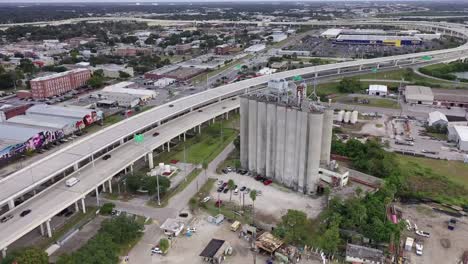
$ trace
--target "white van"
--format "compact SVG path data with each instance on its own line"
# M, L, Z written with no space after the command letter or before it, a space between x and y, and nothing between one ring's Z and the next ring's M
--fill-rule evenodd
M74 177L71 178L67 180L66 180L65 184L66 182L66 186L71 187L80 181L78 180L80 179L78 179Z

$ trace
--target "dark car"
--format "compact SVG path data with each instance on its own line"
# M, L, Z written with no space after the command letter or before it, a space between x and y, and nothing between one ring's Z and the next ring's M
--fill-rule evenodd
M223 193L227 193L229 190L229 188L225 188L223 191Z
M225 187L228 185L228 182L224 182L221 186L224 188Z
M243 191L247 188L244 186L240 188L240 191Z
M222 171L225 175L226 174L228 173L227 169L222 169Z
M217 190L217 192L222 192L224 188L225 187L219 187Z
M248 173L248 171L246 170L239 170L239 174L244 175Z
M160 133L157 132L153 133L153 137L159 136L159 134Z
M0 221L2 223L4 223L13 218L13 215L9 214L10 215L7 215L1 218Z
M107 160L112 157L111 156L110 154L109 154L107 154L103 156L103 160Z
M23 211L20 213L21 218L22 217L23 217L27 215L31 212L31 209L28 209Z

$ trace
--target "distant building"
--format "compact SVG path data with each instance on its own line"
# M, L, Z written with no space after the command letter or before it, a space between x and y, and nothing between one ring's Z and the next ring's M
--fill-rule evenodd
M423 86L409 85L407 85L404 92L406 102L412 104L417 104L432 105L434 100L434 96L432 92L431 88Z
M126 94L138 97L143 102L151 100L155 98L156 98L157 94L159 94L155 91L146 89L139 89L127 88L132 86L135 84L132 82L121 82L116 84L104 87L101 91L97 92L98 93L105 92L109 93L113 93Z
M152 51L152 50L148 48L130 47L120 47L115 50L114 53L115 54L119 56L126 57L133 57L139 55L143 55L148 56L146 55L151 55Z
M219 45L215 47L215 54L218 55L224 55L229 54L230 50L230 46L227 44L222 44L224 45Z
M0 105L0 122L11 118L18 115L21 115L25 114L26 110L33 105L31 104L22 104L18 105L6 104L2 104L4 105Z
M198 75L203 72L204 72L204 69L203 69L192 67L169 66L151 71L144 74L145 79L150 79L155 80L163 78L169 78L174 79L178 81L185 81L194 77Z
M178 55L182 55L190 53L192 49L192 45L189 43L187 44L178 44L175 46L176 54Z
M231 246L230 247L229 243L224 240L216 239L212 239L200 254L199 256L203 258L206 262L214 264L219 264L223 263L226 253L230 250Z
M387 86L385 85L380 85L373 84L369 85L368 93L369 95L380 96L386 96L387 94Z
M132 67L127 67L122 65L112 64L101 64L103 65L98 65L93 69L98 70L102 70L103 72L104 77L113 78L120 78L120 72L128 73L127 74L131 77L135 76L134 75L134 71Z
M250 53L256 53L262 51L266 49L266 45L264 44L255 44L257 45L253 45L245 49L244 51Z
M456 107L461 107L468 108L468 93L463 89L432 89L432 90L434 94L434 104L439 105L437 106Z
M183 230L185 226L183 222L179 220L171 218L168 218L160 227L166 235L173 237L175 237L179 235Z
M384 256L383 251L381 250L376 249L358 245L356 245L348 243L347 245L346 252L346 257L345 261L348 262L355 264L357 263L374 264L383 264L385 259Z
M67 71L33 79L30 81L32 96L35 99L42 99L54 96L63 94L71 90L84 86L91 77L91 71L87 69L76 69Z
M95 110L76 107L67 107L52 105L38 104L33 106L26 110L26 115L36 115L57 117L61 117L73 119L77 119L76 127L83 128L97 121L102 120L102 111Z
M415 45L419 45L423 42L420 38L412 36L401 36L379 35L345 35L341 34L336 38L335 43L340 44L352 44L373 45L396 46L396 47L405 46Z

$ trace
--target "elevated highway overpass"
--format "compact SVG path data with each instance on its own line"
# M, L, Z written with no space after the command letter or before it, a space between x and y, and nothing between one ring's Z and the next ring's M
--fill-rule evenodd
M384 67L422 63L422 56L431 56L439 60L464 57L468 48L466 44L459 47L451 49L345 62L310 67L277 73L272 75L259 77L226 85L186 97L152 109L111 126L78 141L0 180L0 205L8 205L8 213L16 216L3 225L0 234L0 249L6 249L10 244L23 235L40 226L44 229L43 223L49 228L49 219L65 208L82 200L86 195L107 182L116 174L132 165L137 160L146 155L151 156L154 149L168 142L173 138L206 121L235 109L239 106L238 100L230 100L241 94L249 92L273 78L290 78L297 75L319 77L330 73L339 74L347 70L363 71L372 67ZM64 188L63 178L71 175L80 178L81 182L71 188ZM145 147L137 145L132 141L134 134L146 133ZM25 195L31 198L16 207L14 199ZM26 208L34 209L26 218L20 218L17 214ZM110 151L113 158L106 161L98 158ZM154 130L161 133L158 137L150 137ZM467 30L463 29L462 33L467 36ZM203 112L197 111L203 107Z

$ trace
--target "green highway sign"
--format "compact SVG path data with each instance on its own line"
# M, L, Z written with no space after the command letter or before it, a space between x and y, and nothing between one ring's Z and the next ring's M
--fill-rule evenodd
M139 143L143 142L144 138L144 135L142 134L136 134L134 137L135 142Z
M238 71L239 70L242 68L242 65L238 64L240 65L236 65L235 67Z
M421 59L427 61L432 59L432 56L425 55L427 56L422 56Z
M377 68L373 68L370 70L374 73L375 73L379 70Z
M303 76L297 75L293 77L293 80L296 81L302 81L303 78L301 77Z

